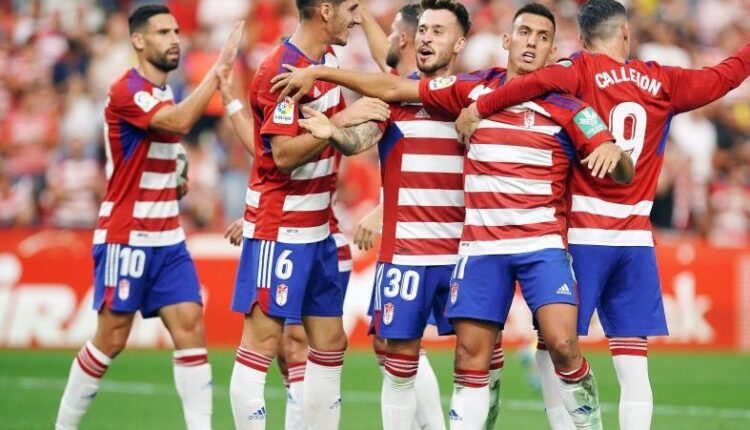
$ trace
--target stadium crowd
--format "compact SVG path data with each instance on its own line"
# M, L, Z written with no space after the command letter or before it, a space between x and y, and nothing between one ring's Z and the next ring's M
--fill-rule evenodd
M103 110L109 85L135 62L128 35L127 15L143 1L91 0L0 0L0 228L31 227L93 229L104 186ZM704 235L717 245L739 246L750 242L750 84L745 84L714 105L674 118L652 218L655 227ZM750 13L749 0L635 0L627 4L635 31L631 56L683 67L698 67L716 63L750 39L750 24L742 18ZM293 0L222 0L220 7L208 0L169 0L165 2L182 26L182 64L170 82L178 99L200 81L216 57L219 47L236 19L248 20L238 66L244 87L248 87L255 68L274 45L293 30L297 18ZM190 163L190 191L183 201L184 224L189 230L218 229L242 215L248 170L251 162L224 116L218 92L199 123L184 140ZM475 24L461 59L461 69L468 71L506 63L500 40L520 2L504 0L465 0ZM377 157L371 152L344 161L338 199L343 231L351 231L364 213L377 204L379 184ZM579 49L575 19L578 4L574 0L544 1L558 16L557 51L562 57ZM361 30L356 30L340 55L344 67L360 70L376 70ZM379 21L386 29L403 1L389 0L366 0Z

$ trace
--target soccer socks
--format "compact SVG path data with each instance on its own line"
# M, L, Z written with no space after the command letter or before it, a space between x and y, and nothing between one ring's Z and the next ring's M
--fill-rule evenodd
M268 368L272 359L261 354L239 347L237 353L230 383L230 399L236 430L264 430L266 425L266 413L264 395L265 382Z
M450 425L450 430L474 430L484 428L489 410L489 371L477 371L456 369L454 375L454 390L449 413Z
M420 349L419 362L414 387L416 395L417 408L416 413L416 423L418 429L427 430L445 430L445 426L438 382L434 371L427 357L425 350Z
M650 429L653 410L653 397L648 374L647 349L647 340L645 339L629 340L610 339L609 342L615 368L620 386L619 421L621 430L635 430Z
M416 393L414 389L419 361L419 356L402 355L389 353L386 357L385 367L386 376L381 395L381 407L384 430L410 430L416 416L417 402Z
M539 371L545 410L545 411L551 430L575 430L576 428L574 423L563 402L561 394L560 381L557 375L549 353L541 336L539 336L535 356L535 360Z
M211 367L207 359L207 352L205 348L193 348L174 351L173 355L175 387L182 402L184 415L188 430L211 430L212 400L212 376Z
M573 371L567 372L555 371L560 380L561 393L563 402L577 429L598 430L602 429L601 411L599 403L597 385L594 376L586 359L584 358L581 367Z
M304 379L306 368L306 362L299 363L288 363L288 387L285 418L285 430L305 430L305 426L303 402Z
M498 420L501 406L500 394L501 382L501 375L504 364L504 354L501 343L497 343L494 347L489 370L489 410L485 429L489 430L494 429Z
M68 380L60 404L55 426L56 430L76 430L80 420L87 411L99 388L101 378L107 370L111 362L110 358L96 348L90 340L81 349L72 364Z
M338 429L340 420L341 400L341 373L343 365L345 350L320 351L309 347L307 366L306 367L303 399L304 403L304 415L309 428L319 430Z

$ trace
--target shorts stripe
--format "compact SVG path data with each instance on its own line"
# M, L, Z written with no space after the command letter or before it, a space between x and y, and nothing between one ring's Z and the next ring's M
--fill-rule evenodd
M274 264L275 241L271 241L270 246L268 262L267 277L266 284L269 288L271 286Z
M380 290L383 273L384 268L384 264L378 263L375 281L375 310L381 310L382 308Z
M265 241L260 241L260 249L257 267L256 288L262 288L261 282L262 278L262 274L264 266L264 257Z

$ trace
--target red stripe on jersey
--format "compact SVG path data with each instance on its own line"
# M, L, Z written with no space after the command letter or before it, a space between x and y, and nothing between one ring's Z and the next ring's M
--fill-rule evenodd
M457 238L455 239L395 239L395 253L399 255L423 255L427 256L432 255L450 255L455 254L461 240Z
M465 211L463 207L453 206L454 207L436 206L411 206L402 205L400 209L399 217L398 221L403 222L451 222L449 223L459 222L463 223L465 216Z
M570 212L569 216L569 222L571 227L589 226L587 228L598 228L610 230L651 230L651 225L650 218L646 216L634 216L623 218L612 217L582 212Z
M522 225L502 226L475 226L465 225L463 229L462 241L466 242L475 241L484 241L509 239L530 238L555 234L565 237L564 219L558 219L558 221Z
M463 173L458 173L454 174L450 173L431 173L427 174L419 172L401 172L401 188L432 189L455 190L457 185L463 186ZM392 173L389 170L388 174Z
M145 162L145 171L151 172L164 173L171 173L176 171L176 160L167 160L147 158Z

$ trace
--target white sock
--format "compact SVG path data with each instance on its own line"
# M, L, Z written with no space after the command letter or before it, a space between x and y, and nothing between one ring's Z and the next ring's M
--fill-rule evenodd
M501 376L504 363L504 352L500 343L495 345L491 359L489 374L489 409L487 421L485 424L485 429L489 430L495 428L499 418L501 403L500 393L501 385Z
M611 339L610 344L614 365L620 386L619 422L621 430L650 430L653 410L653 397L648 374L647 349L647 340L643 339L636 341L624 341L616 339Z
M535 354L535 359L539 372L545 409L545 411L551 430L575 430L575 425L563 402L560 387L560 383L549 353L540 337Z
M341 405L341 375L345 350L321 351L309 348L305 377L304 392L304 415L309 428L317 430L335 430L339 428Z
M434 371L424 349L420 349L419 362L414 387L416 394L417 407L416 412L416 428L426 430L445 430L446 428L443 413L438 382Z
M451 430L476 430L484 428L489 410L489 371L475 371L456 369L454 375L454 389L449 416Z
M55 426L55 430L76 430L79 422L88 409L98 391L101 379L111 363L111 359L94 346L91 341L87 341L85 345L80 349L72 364L68 380L60 404Z
M230 383L230 400L236 430L264 430L266 426L266 413L264 395L265 382L268 368L272 359L261 354L240 347L238 348Z
M416 418L417 401L415 389L414 389L419 361L419 356L413 356L389 353L385 360L386 376L381 395L381 408L384 430L410 430Z
M175 386L182 403L185 420L188 430L211 430L212 405L212 376L211 367L207 359L207 350L203 348L193 348L174 351L173 356Z
M286 405L285 420L285 430L305 430L304 409L303 405L304 379L306 366L306 362L300 363L288 363L288 381L289 385Z
M570 415L577 429L594 430L602 430L601 409L599 403L597 385L594 376L586 359L584 357L581 367L576 370L568 372L556 371L559 378L560 390L561 396L566 409Z

